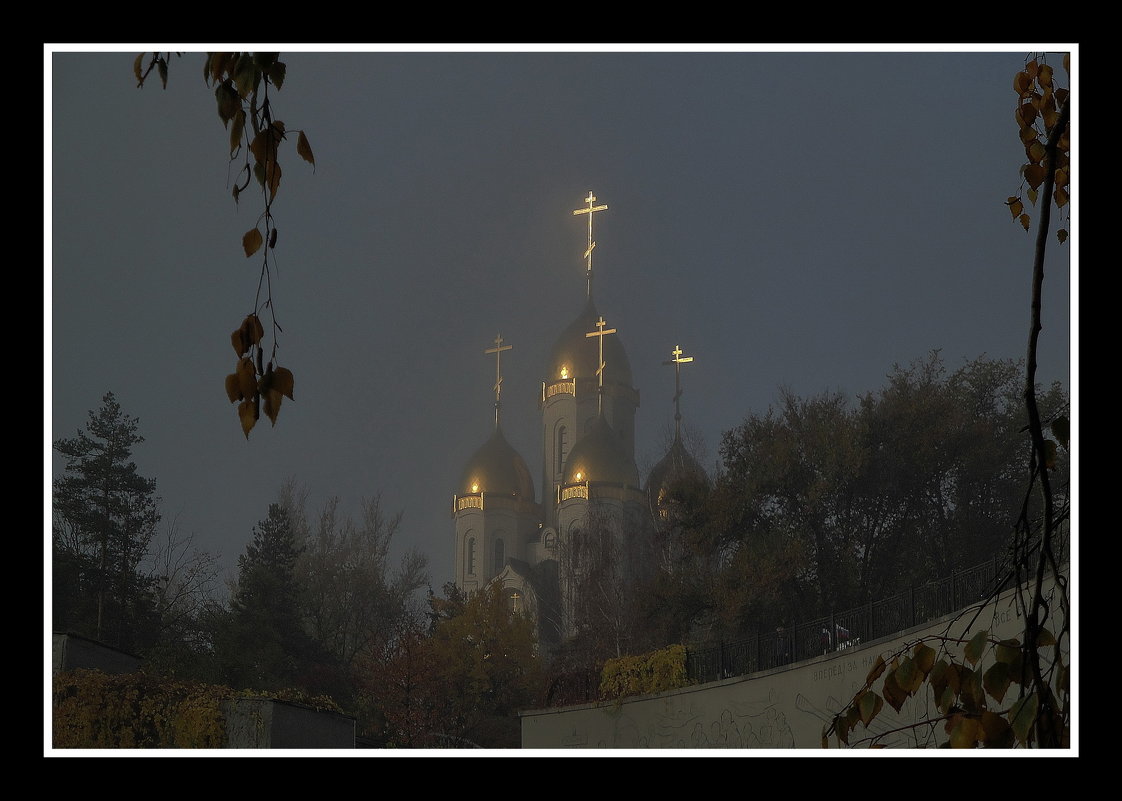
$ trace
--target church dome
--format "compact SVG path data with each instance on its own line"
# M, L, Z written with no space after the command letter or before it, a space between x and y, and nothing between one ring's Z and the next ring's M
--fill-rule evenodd
M597 418L591 429L576 443L566 460L563 479L565 485L585 482L618 484L633 487L638 487L638 472L634 462L626 453L621 441L602 416Z
M548 380L555 381L564 378L595 378L598 366L599 345L592 336L587 338L586 334L597 330L596 324L600 316L590 296L579 316L566 328L556 341L550 353L547 369ZM632 375L629 360L617 333L604 336L605 382L623 384L629 388L632 384Z
M684 446L680 438L676 437L670 449L664 456L650 471L647 482L646 492L652 508L659 507L667 491L676 485L709 488L709 479L703 468Z
M494 433L474 454L463 471L457 490L458 494L470 494L480 492L511 497L528 502L534 503L534 488L532 478L524 460L506 440L500 428L496 426Z

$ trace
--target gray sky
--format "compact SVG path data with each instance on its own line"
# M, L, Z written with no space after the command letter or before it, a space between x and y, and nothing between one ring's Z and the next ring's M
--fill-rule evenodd
M176 45L166 91L154 76L139 90L131 73L135 55L152 45L45 46L45 456L44 497L49 513L52 440L75 435L110 390L147 440L133 452L141 473L156 480L164 515L231 571L288 476L307 486L312 512L333 494L357 520L360 500L380 494L386 511L404 513L396 552L413 546L428 556L433 589L452 579L451 497L462 467L492 431L495 360L483 352L503 335L503 430L528 463L540 497L541 447L537 400L550 346L583 306L587 218L572 215L590 190L609 209L595 217L594 299L627 350L641 403L635 425L641 475L663 454L673 427L674 370L663 365L677 344L696 361L682 368L684 427L703 443L708 468L718 459L721 433L776 403L781 385L805 396L836 389L852 397L882 388L891 369L940 348L950 370L977 356L1023 359L1029 335L1030 278L1035 236L1013 222L1003 200L1017 192L1023 151L1015 130L1013 76L1036 45L857 46L820 53L790 45L723 52L702 44L687 52L635 50L636 46L473 46L409 47L410 52L311 52L306 45L238 45L244 49L281 50L288 78L272 99L275 117L306 133L316 158L315 171L289 147L274 214L278 230L273 297L281 327L279 361L295 374L295 402L285 401L275 428L263 417L246 441L223 386L236 361L228 336L253 307L261 259L244 257L239 241L261 213L259 192L233 203L227 137L202 74L204 45ZM1063 246L1049 242L1038 376L1063 381L1075 395L1077 239Z

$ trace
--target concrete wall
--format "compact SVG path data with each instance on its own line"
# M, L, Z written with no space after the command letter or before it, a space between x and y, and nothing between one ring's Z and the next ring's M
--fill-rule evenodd
M883 639L771 670L654 695L637 697L618 704L610 702L522 712L522 749L712 749L735 748L784 749L821 748L822 730L859 690L879 654L885 657L926 635L968 636L985 627L997 638L1023 638L1024 622L1016 607L1014 591L1008 591L996 600ZM918 698L909 699L898 714L887 703L872 725L873 732L883 732L917 719L926 709L930 691L924 688ZM931 744L917 742L912 735L901 733L884 742L890 747L917 747ZM962 661L960 647L954 653L955 661ZM863 730L859 725L853 736L860 736ZM976 624L969 625L980 608Z
M355 747L355 719L344 715L316 710L285 702L264 698L241 698L223 703L223 712L226 718L227 748L304 749L347 749Z
M97 669L109 674L127 674L139 670L141 661L139 657L92 640L68 632L53 632L52 645L52 673L80 668Z

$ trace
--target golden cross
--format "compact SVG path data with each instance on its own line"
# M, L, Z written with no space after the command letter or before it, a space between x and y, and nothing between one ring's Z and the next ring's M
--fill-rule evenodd
M604 205L594 206L596 198L590 190L585 200L588 203L587 207L578 209L573 211L573 215L588 214L588 244L584 256L587 262L586 268L587 292L588 296L591 296L592 267L592 252L595 246L592 236L593 216L595 212L600 211L607 210L608 206Z
M500 362L501 356L501 352L512 349L513 345L502 345L503 340L500 333L494 340L495 347L486 349L485 354L495 353L496 357L496 381L493 388L495 392L495 416L496 428L499 424L500 395L502 379Z
M679 406L679 399L682 393L680 386L680 364L687 363L694 361L694 357L682 357L683 352L678 344L672 352L673 358L662 363L666 365L674 364L675 368L675 393L674 397L675 411L675 436L677 440L680 433L680 422L681 416Z
M606 365L603 355L603 337L608 334L616 333L616 329L604 329L606 323L602 315L595 324L598 330L593 332L587 332L585 337L598 337L599 351L599 355L598 366L596 372L598 376L598 412L602 412L603 378L603 370Z

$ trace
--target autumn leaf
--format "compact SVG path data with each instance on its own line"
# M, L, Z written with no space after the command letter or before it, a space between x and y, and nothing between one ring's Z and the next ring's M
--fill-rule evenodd
M250 431L254 426L258 418L258 409L256 404L251 400L245 400L238 406L238 412L244 434L247 439Z
M1022 203L1019 199L1013 198L1009 198L1007 202L1011 212L1011 216L1015 219L1022 214L1024 208Z
M142 52L138 54L134 61L133 67L135 76L139 84L142 80L142 75L141 66L145 53Z
M883 708L883 699L877 694L873 692L867 692L862 695L859 703L860 717L861 721L867 728L869 724Z
M1025 167L1025 179L1034 190L1039 188L1047 175L1045 169L1042 165L1034 163Z
M1030 227L1030 216L1027 214L1022 214L1019 219L1022 225L1027 232Z
M313 165L313 172L315 164L314 157L307 138L304 132L300 130L297 143L297 151L300 156Z
M241 108L241 102L239 97L230 80L226 80L219 84L216 89L216 97L218 108L218 114L225 128L229 122Z
M240 388L240 382L237 373L231 373L226 376L225 383L225 389L228 397L231 403L236 402L242 399Z
M243 237L243 249L247 258L253 255L261 246L263 242L263 238L259 230L255 228L247 232Z
M964 653L965 658L973 665L977 664L985 649L989 634L988 630L983 629L976 632L966 646Z
M1008 713L1008 719L1017 740L1022 743L1026 742L1036 716L1038 705L1037 695L1033 694L1016 701Z
M1067 238L1067 231L1063 229L1057 230L1057 238L1061 244L1065 242Z
M925 677L931 670L935 661L936 653L933 649L921 642L916 645L913 650L913 656L915 663L920 671Z
M1009 664L999 661L990 666L983 676L983 688L1000 704L1011 683L1009 675Z
M293 374L288 369L281 367L277 367L274 372L272 382L272 387L293 401L294 379Z
M1013 744L1012 731L1007 721L996 713L987 710L982 713L979 721L981 726L984 745L990 748L1010 748Z
M243 357L238 363L236 372L238 377L239 387L242 397L246 399L252 398L258 392L258 385L252 360L247 357Z
M283 398L282 394L275 389L262 390L264 401L264 411L274 427L278 415Z

